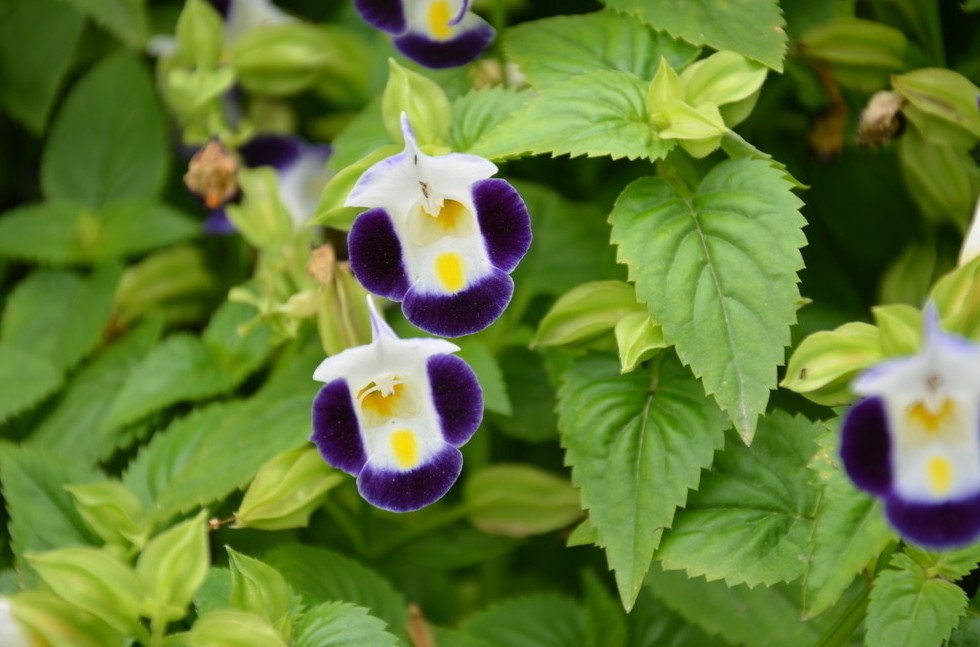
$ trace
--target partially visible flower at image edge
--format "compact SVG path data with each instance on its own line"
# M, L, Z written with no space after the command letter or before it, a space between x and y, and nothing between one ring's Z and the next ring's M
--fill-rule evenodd
M416 142L406 115L400 117L406 146L403 152L376 163L364 172L347 198L345 206L370 207L354 221L348 237L349 258L354 275L368 291L401 302L406 319L423 330L439 336L454 337L474 333L487 327L501 315L513 296L514 284L509 275L526 253L531 241L530 218L522 198L507 181L490 178L498 168L483 157L457 153L433 156L422 153Z
M31 647L36 644L30 638L25 630L20 625L14 616L10 600L0 597L0 646L5 647Z
M460 349L446 340L427 338L399 339L376 310L370 295L368 299L373 336L371 344L351 348L324 360L314 372L313 379L324 382L312 405L312 440L325 460L332 466L355 476L358 490L367 501L380 508L395 512L409 512L426 506L442 498L456 481L462 468L462 454L458 448L468 441L483 419L482 390L472 369L462 360L452 354Z
M846 472L858 487L884 500L886 517L904 539L929 548L948 549L968 544L980 537L980 345L962 337L942 331L935 305L929 304L924 313L924 349L917 355L884 361L861 374L852 385L852 390L863 397L847 413L842 424L841 455Z
M270 166L276 171L279 185L279 197L289 214L295 228L301 227L315 212L320 194L328 179L325 167L332 148L324 144L311 144L298 137L278 134L259 134L237 150L246 167ZM204 223L205 232L212 234L230 234L236 231L226 214L223 205L215 208L209 204L214 209Z
M495 31L484 19L469 11L470 0L354 0L354 6L366 22L376 28L393 35L395 47L411 60L431 68L443 68L464 65L476 59L493 40Z

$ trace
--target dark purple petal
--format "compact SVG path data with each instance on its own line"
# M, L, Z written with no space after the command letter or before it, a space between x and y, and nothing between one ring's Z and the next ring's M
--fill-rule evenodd
M466 443L477 429L482 419L483 411L482 390L474 372L468 364L456 356L446 354L432 355L427 362L427 368L435 409L439 415L444 439L452 445L458 447Z
M397 35L404 32L407 26L402 0L354 0L354 6L365 22L382 31Z
M489 275L466 289L453 295L420 294L414 287L405 293L402 307L406 318L417 327L432 334L444 337L456 337L474 333L484 329L497 319L509 303L515 286L509 275L494 268Z
M411 471L405 472L374 470L370 463L366 464L357 479L358 488L363 498L377 507L394 512L407 512L419 509L436 501L445 495L458 478L462 467L462 455L458 449L447 444L443 449L424 464Z
M506 181L499 179L487 179L473 183L472 194L480 227L491 264L505 272L511 272L527 252L532 239L530 219L524 201L515 189Z
M366 461L366 457L352 400L347 382L343 379L338 379L323 385L314 400L312 410L312 422L313 430L311 439L323 457L330 465L353 475L360 473Z
M475 60L487 47L494 38L494 29L483 22L474 28L462 31L455 38L444 41L435 41L417 33L407 33L394 39L395 46L408 58L427 67L439 69L463 65Z
M886 515L897 531L906 539L926 547L937 549L950 549L971 543L980 537L980 493L972 497L957 501L949 501L937 504L905 501L896 496L889 498L886 505Z
M238 149L246 166L250 167L269 166L281 171L298 161L303 153L306 146L304 141L295 137L272 134L262 134L254 137L247 143Z
M203 229L205 234L212 235L228 235L237 234L238 232L234 225L227 216L226 210L222 207L211 212L203 223Z
M368 291L397 301L401 301L408 289L409 284L403 261L401 245L389 215L384 209L376 208L362 213L354 222L348 236L348 250L351 269L358 280Z
M881 497L888 497L892 492L891 442L888 430L888 422L883 400L878 397L870 397L857 402L848 412L843 421L840 453L846 471L851 479L858 487Z

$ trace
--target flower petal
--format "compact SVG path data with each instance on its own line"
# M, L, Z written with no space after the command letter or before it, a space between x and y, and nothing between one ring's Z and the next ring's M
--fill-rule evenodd
M321 388L314 400L312 411L313 431L311 439L323 457L330 465L353 475L360 473L366 461L366 457L359 426L350 393L349 385L345 379L338 379L330 382Z
M980 536L980 492L973 496L965 499L934 504L904 500L896 495L887 500L886 513L889 520L903 537L923 546L938 549L949 549L965 545L974 541Z
M472 190L474 203L487 252L491 263L503 272L511 272L528 251L532 239L530 220L524 201L514 188L502 179L486 179L475 183Z
M482 389L473 370L461 359L452 355L441 354L430 357L427 363L427 369L434 405L439 417L443 435L446 441L452 445L458 447L466 443L477 429L482 419L483 411Z
M370 292L398 301L402 299L410 286L404 262L401 243L395 231L394 224L385 209L376 208L361 214L354 222L348 236L348 251L352 271L359 282Z
M843 421L840 453L846 471L853 482L860 488L879 496L889 496L892 492L893 487L891 439L889 435L887 414L883 400L877 396L861 400L849 410Z
M238 233L235 227L228 217L224 206L212 211L203 223L203 229L206 234L213 235L229 235Z
M248 167L270 166L281 172L298 161L306 147L305 142L295 137L273 134L258 134L238 149L243 160Z
M410 471L399 471L374 468L369 461L358 475L357 482L358 490L367 501L380 508L395 512L406 512L416 510L436 501L446 494L458 478L462 467L462 455L456 447L447 444L423 464Z
M475 14L466 12L461 20L445 11L440 12L442 20L435 20L437 8L441 5L448 6L449 2L437 1L425 3L424 15L414 14L410 16L407 31L402 35L394 39L394 43L399 50L409 58L423 65L433 68L443 68L463 65L476 59L487 47L493 39L495 31L487 22Z
M406 29L407 25L404 8L402 0L354 0L354 6L365 22L378 29L393 34L400 34Z
M474 333L484 329L499 317L510 301L514 288L513 281L509 275L492 267L488 275L461 291L450 295L424 293L412 286L406 293L403 302L403 312L410 322L429 333L446 337L456 337Z

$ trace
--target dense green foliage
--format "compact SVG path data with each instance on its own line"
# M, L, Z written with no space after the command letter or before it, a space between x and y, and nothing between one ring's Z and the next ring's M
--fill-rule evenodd
M884 519L880 502L855 488L840 466L838 430L853 376L884 359L917 352L922 342L921 307L933 300L947 330L980 343L980 258L956 263L980 190L980 3L931 0L673 0L475 1L498 35L478 62L447 70L421 69L360 20L349 0L283 0L278 6L297 19L231 34L206 0L5 0L0 6L0 472L5 528L0 535L0 599L11 598L17 622L50 647L137 645L144 647L399 645L454 647L964 645L980 642L976 577L980 548L931 553L902 540ZM405 112L426 153L464 152L489 158L524 197L535 240L514 275L514 300L490 328L455 341L482 384L486 416L464 453L463 476L445 498L424 510L400 515L375 509L359 496L353 479L325 464L309 442L314 367L325 357L371 340L364 295L346 262L345 234L359 211L343 203L365 168L403 149L398 115ZM182 183L192 154L213 139L230 151L269 131L332 144L328 175L309 225L293 226L272 169L239 167L228 216L238 235L205 235L207 208ZM863 109L879 90L889 90L898 107L877 119ZM423 336L393 307L386 316L401 337Z

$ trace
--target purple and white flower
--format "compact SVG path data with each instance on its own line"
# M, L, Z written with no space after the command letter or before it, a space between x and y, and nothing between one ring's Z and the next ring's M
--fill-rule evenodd
M430 68L443 68L463 65L476 59L487 47L493 39L495 31L484 19L469 11L470 0L355 0L354 5L364 20L375 28L393 35L395 46L408 58Z
M314 214L322 191L328 180L325 165L331 151L329 146L322 144L310 144L295 136L272 134L263 134L255 137L237 150L246 167L270 166L277 171L280 198L297 230ZM204 225L206 232L213 234L235 233L235 228L226 215L224 208L218 208L211 213Z
M370 207L355 220L348 238L349 258L354 275L368 291L402 303L403 313L415 325L432 334L453 337L474 333L487 327L500 316L512 297L514 286L510 274L527 252L531 239L530 219L524 202L512 186L502 179L490 179L497 169L493 163L478 156L456 153L429 157L418 148L406 116L401 117L406 149L377 163L366 170L347 197L346 206Z
M328 464L355 476L359 492L367 501L380 508L396 512L414 511L441 499L456 481L462 468L462 454L458 448L468 441L482 421L483 408L482 391L473 370L462 360L452 354L460 349L448 341L433 338L399 339L381 317L368 296L373 335L371 344L351 348L324 360L315 371L312 378L325 383L314 400L312 440Z
M975 541L980 535L980 345L941 330L935 306L931 305L925 311L925 345L918 355L885 361L858 376L851 388L863 398L851 408L843 420L841 454L846 472L858 487L883 499L888 520L906 540L931 548L952 548Z

